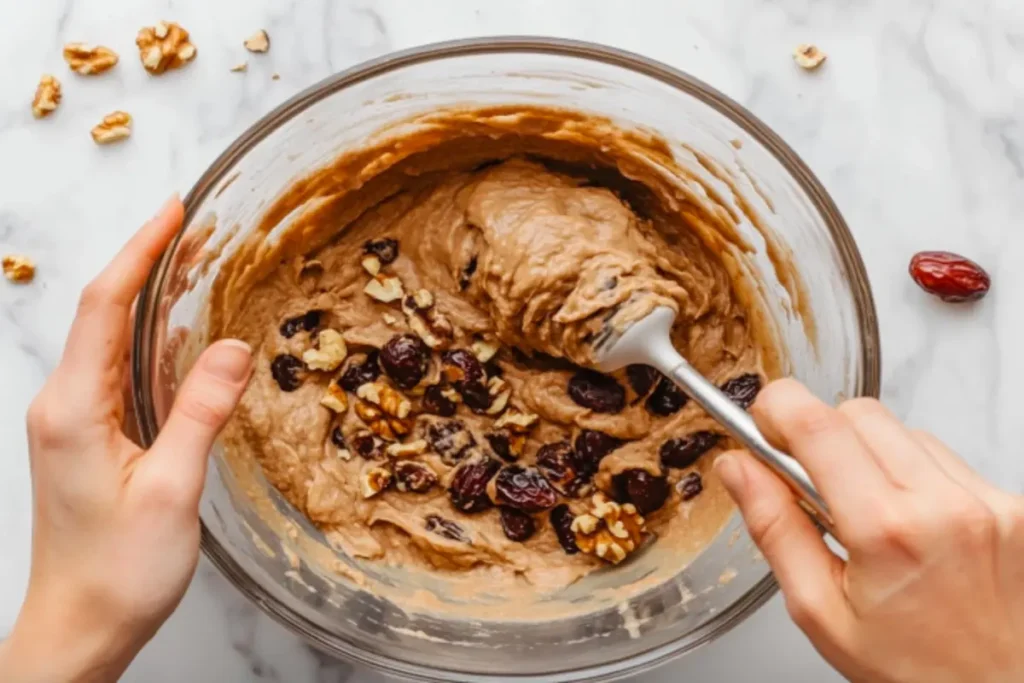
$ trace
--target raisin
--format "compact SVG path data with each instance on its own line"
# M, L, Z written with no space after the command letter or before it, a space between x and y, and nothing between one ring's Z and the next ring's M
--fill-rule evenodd
M676 485L677 490L681 495L683 501L689 501L699 495L703 490L703 485L701 475L695 472L691 472L682 478Z
M495 491L498 504L515 508L530 513L540 512L551 508L558 502L558 494L536 468L526 468L516 465L503 468L498 474L495 481Z
M577 462L590 474L596 473L601 460L611 452L621 446L623 442L619 439L598 430L582 429L575 439L575 450Z
M545 444L537 451L536 464L540 471L556 490L564 495L571 497L576 497L582 494L590 480L590 472L580 466L576 453L568 440Z
M521 454L516 452L513 441L514 437L508 430L495 430L485 434L485 437L492 451L499 457L507 462L513 462L517 460Z
M342 375L338 382L341 387L347 391L355 393L359 386L375 381L379 377L381 372L378 360L380 354L376 349L367 354L365 360L361 363L351 363Z
M648 514L662 507L669 496L669 488L666 477L653 475L642 469L629 469L613 477L613 485L616 498L623 502L628 502L633 504L641 514Z
M399 491L406 492L422 493L427 491L437 484L437 477L433 470L424 464L412 461L398 461L394 467L396 486Z
M279 386L282 391L289 392L297 390L301 385L303 381L303 377L306 367L302 360L289 354L280 354L274 358L271 364L271 374Z
M550 520L558 541L563 548L566 554L572 555L579 552L579 548L576 543L575 533L572 531L571 527L574 517L567 504L561 504L552 509L550 513Z
M476 444L474 436L460 420L438 420L430 423L426 431L426 438L433 451L438 454L446 464L452 465L464 458Z
M445 388L441 385L432 385L425 390L423 398L423 408L428 413L437 415L443 417L451 417L456 413L457 405L443 394Z
M990 276L981 266L967 258L950 252L928 251L915 254L910 262L909 271L912 278L922 289L946 302L955 303L980 300L989 291L991 283Z
M456 471L448 490L450 500L455 508L465 513L479 512L492 506L492 503L486 492L488 482L497 472L500 467L499 462L488 457L475 458L460 465Z
M761 378L757 375L748 373L729 380L722 385L721 389L731 400L742 408L747 409L752 405L761 389Z
M460 275L459 282L460 290L464 290L469 286L472 275L476 272L478 261L478 257L474 255L462 270Z
M330 434L330 439L333 445L340 449L347 450L348 446L347 445L340 426L334 426Z
M501 525L506 537L513 541L519 542L523 542L530 538L535 532L536 526L532 517L524 512L508 507L501 507L500 514Z
M311 332L318 328L320 324L322 311L318 310L313 310L306 313L286 320L281 325L279 329L281 335L287 338L291 338L300 331L304 331Z
M425 519L425 527L427 531L438 535L448 539L465 543L469 543L469 540L462 527L452 521L435 514L430 514Z
M625 407L625 390L616 380L611 377L592 370L578 370L568 382L568 393L574 402L583 407L599 413L618 413Z
M381 443L377 440L375 436L369 433L361 433L352 437L351 442L352 448L357 454L366 459L380 459L384 454L384 450Z
M656 369L651 366L642 364L631 364L626 367L627 378L632 388L637 395L641 397L646 396L651 390L658 379L660 374Z
M395 383L399 388L409 389L417 385L425 375L428 369L430 356L430 350L420 338L412 334L401 334L393 336L382 348L380 354L380 363L384 371Z
M652 414L664 417L679 411L688 402L688 396L671 381L667 378L662 378L658 385L646 400L645 407Z
M465 349L456 349L442 354L442 375L462 396L465 403L473 410L480 413L490 407L491 398L486 385L487 376L484 367L474 355Z
M386 265L393 262L398 258L399 246L396 240L389 238L379 238L381 239L370 240L364 243L364 253L376 255L382 265Z
M700 431L684 437L670 439L664 442L660 448L660 456L662 465L666 467L679 468L691 467L699 457L718 444L721 435L707 431Z

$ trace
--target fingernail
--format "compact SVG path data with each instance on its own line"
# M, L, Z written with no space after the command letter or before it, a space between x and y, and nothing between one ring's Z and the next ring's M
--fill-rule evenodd
M744 474L742 466L734 455L730 453L725 453L718 456L713 463L713 468L730 494L734 497L742 490L744 479Z
M160 216L164 214L174 205L181 202L180 196L178 192L175 192L164 201L157 213L156 216Z
M252 351L250 346L242 341L234 339L226 339L218 342L211 348L205 360L205 369L214 376L229 382L239 382L248 377L252 362Z

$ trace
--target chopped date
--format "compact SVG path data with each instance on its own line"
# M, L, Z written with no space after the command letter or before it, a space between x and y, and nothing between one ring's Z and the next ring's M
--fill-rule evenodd
M684 437L669 439L662 444L659 452L662 465L666 467L679 468L691 467L701 456L716 446L720 440L720 435L710 431L700 431Z
M397 489L402 492L424 493L434 487L437 483L437 477L433 470L424 464L413 461L399 461L394 465L394 470Z
M428 387L425 391L423 398L423 407L425 412L443 417L450 417L456 414L457 405L447 397L444 394L445 387L439 384Z
M529 513L541 512L554 506L558 500L557 492L536 469L512 465L500 470L495 480L495 491L498 504L514 508Z
M933 251L926 251L915 254L910 262L909 271L912 278L923 290L938 297L947 303L957 303L980 300L989 291L991 284L990 276L981 266L967 258L951 252Z
M530 538L535 532L536 526L532 517L528 514L519 510L508 507L500 507L500 519L503 531L510 540L517 542L523 542Z
M429 423L426 432L426 438L432 450L439 455L446 464L452 465L466 457L476 444L474 436L460 420L440 420Z
M492 451L499 457L507 462L513 462L518 459L518 455L513 452L512 445L512 435L506 430L498 430L485 433L485 438Z
M679 481L676 486L677 490L680 494L684 502L691 500L700 494L703 490L703 483L700 474L696 472L690 472Z
M287 392L292 392L298 389L302 384L306 368L302 360L290 354L280 354L274 358L271 364L271 373L281 390Z
M333 445L339 449L344 450L348 448L340 426L335 425L332 429L330 435L330 439Z
M381 239L370 240L364 243L364 253L376 255L382 265L386 265L393 262L397 259L399 251L399 246L396 240L389 238L379 238Z
M430 514L425 519L425 529L430 532L451 540L465 543L469 543L469 539L462 527L453 521L444 518L435 514Z
M550 513L550 520L554 531L559 542L566 554L572 555L579 553L579 548L576 542L575 534L571 528L574 517L567 504L561 504L552 509Z
M577 497L583 493L590 481L590 472L580 465L576 453L568 440L544 444L537 452L536 463L539 470L557 491L569 497Z
M411 334L399 334L391 338L382 348L380 352L380 364L385 372L399 388L409 389L417 385L427 373L430 357L430 349L418 336Z
M748 373L729 380L722 385L721 389L731 400L742 408L747 409L753 404L762 386L761 380L758 375Z
M625 406L625 390L614 378L592 370L579 370L570 378L567 390L570 397L577 404L598 413L619 413Z
M465 290L470 284L472 276L476 271L478 263L478 258L475 254L464 267L461 272L459 280L459 286L461 290Z
M443 353L441 359L442 375L462 397L467 406L476 412L484 412L490 407L491 399L486 383L487 377L484 367L472 353L463 349L457 349Z
M355 393L359 386L376 381L381 373L379 362L379 351L375 349L367 354L365 360L359 363L352 362L344 372L338 382L341 387L347 391Z
M493 506L487 494L487 484L500 468L499 462L490 458L483 457L473 459L460 465L456 471L448 490L450 500L457 509L465 513L479 512Z
M318 310L312 310L304 314L285 320L281 325L279 330L281 335L287 338L291 338L300 331L312 332L319 327L321 319L322 311Z
M679 411L688 402L688 397L673 381L663 377L654 390L648 397L645 403L645 407L651 414L662 417L671 415Z
M615 497L621 502L628 502L633 504L641 514L645 515L660 509L667 500L669 493L667 477L654 475L642 469L629 469L613 477L613 485Z
M620 447L623 442L617 438L596 430L584 429L579 432L575 440L575 446L576 460L586 472L591 474L596 473L602 459L614 450Z
M384 448L382 443L372 433L361 433L352 437L351 441L352 449L359 455L365 459L381 459L384 454Z
M659 377L660 373L653 367L645 364L631 364L626 367L627 378L632 388L637 395L641 397L646 396L654 386Z

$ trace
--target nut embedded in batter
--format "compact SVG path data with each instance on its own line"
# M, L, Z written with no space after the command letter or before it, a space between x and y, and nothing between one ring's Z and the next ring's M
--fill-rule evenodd
M490 360L495 356L499 349L497 345L489 341L480 339L482 340L475 340L471 345L471 350L480 362L485 363Z
M411 457L422 454L426 451L428 443L423 439L419 439L405 443L397 443L391 444L386 447L386 451L387 455L397 458Z
M381 381L361 385L356 392L357 396L362 399L378 406L388 415L402 419L408 417L412 408L412 403L398 391Z
M382 265L380 260L376 255L370 254L363 257L361 261L361 264L365 271L372 276L378 275Z
M347 395L341 387L334 382L332 382L319 403L335 413L343 414L347 411L348 403Z
M571 529L575 535L576 544L582 552L594 555L613 564L618 564L639 546L645 532L645 521L632 504L628 503L622 505L610 500L603 493L596 493L592 499L592 507L590 513L579 515L572 522Z
M79 42L73 42L65 45L63 49L63 58L73 71L81 75L95 75L100 74L114 67L119 61L118 55L112 49L102 46L96 46Z
M173 22L160 21L151 27L144 27L138 33L136 41L140 54L140 59L145 69L151 74L158 75L170 69L180 68L194 59L197 53L195 46L189 42L189 33L181 26Z
M392 478L392 474L390 470L384 467L375 465L369 467L362 472L359 479L361 495L365 498L370 498L378 494L384 490L390 485Z
M35 118L42 118L55 111L62 98L61 85L57 78L49 74L44 74L40 79L39 83L32 102L32 111Z
M494 426L497 428L507 428L514 433L524 434L529 432L530 428L539 421L539 416L535 414L522 412L514 409L510 409L495 421Z
M383 440L393 442L408 434L412 428L411 420L389 416L376 406L365 401L361 400L356 402L355 407L356 414L367 426L371 431Z
M132 117L128 113L121 111L116 111L105 116L101 122L92 128L91 133L93 140L98 144L108 144L128 138L131 134Z
M310 370L333 371L339 367L347 356L347 346L340 332L332 329L323 329L317 337L318 348L305 350L301 359Z
M801 44L794 50L793 57L798 66L806 70L813 70L819 67L827 58L827 54L822 51L816 46L812 44Z
M511 389L505 381L499 377L491 377L488 382L487 388L492 400L490 405L485 412L489 415L499 415L506 408L511 395Z
M35 275L35 264L31 259L23 255L8 255L3 257L2 262L3 273L8 280L15 283L26 284L32 281Z
M377 274L374 278L370 280L364 288L365 293L378 301L385 303L390 303L402 299L405 295L401 280L397 277L393 276L385 276L381 274Z

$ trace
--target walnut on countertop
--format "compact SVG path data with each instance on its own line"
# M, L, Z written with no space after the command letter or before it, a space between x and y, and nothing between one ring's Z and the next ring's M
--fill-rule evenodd
M72 42L65 45L63 49L63 57L72 71L81 75L98 75L114 67L120 61L117 53L106 47L77 42Z
M22 284L26 284L32 281L35 275L35 263L25 255L8 255L3 257L2 262L2 269L6 278L12 282Z
M136 41L140 54L140 59L145 69L152 74L159 75L170 69L180 68L194 59L197 53L195 46L189 40L189 32L174 22L161 21L151 27L145 27L139 31Z
M57 78L49 74L44 74L40 79L32 103L32 111L35 118L42 118L47 116L55 110L59 104L62 96L61 85Z
M128 138L131 134L132 117L128 113L121 111L116 111L105 116L101 122L92 128L91 133L93 140L98 144L108 144Z

